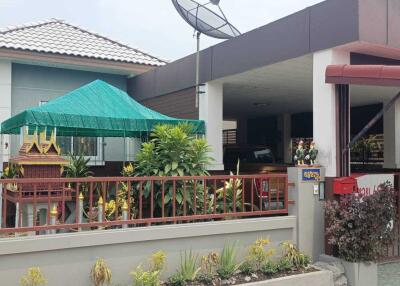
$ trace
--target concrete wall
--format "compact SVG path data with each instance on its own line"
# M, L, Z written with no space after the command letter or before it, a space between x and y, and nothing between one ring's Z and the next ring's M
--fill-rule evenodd
M63 95L68 92L80 87L97 79L103 80L122 90L126 90L127 86L127 82L126 77L118 75L107 74L83 71L29 65L17 64L12 64L12 84L11 115L14 115L30 107L38 106L40 101L47 101ZM108 161L123 161L123 138L108 138L104 141L106 142L104 158ZM19 147L19 142L17 136L12 136L11 145L11 154L16 154Z
M66 286L90 286L89 275L91 267L98 257L105 258L113 272L113 284L121 283L126 284L130 282L129 272L141 263L146 264L148 255L158 250L163 250L167 252L168 266L163 278L175 272L180 260L180 253L185 250L192 250L200 254L205 254L211 251L219 251L227 241L241 241L243 252L245 247L259 237L269 237L276 248L280 242L289 240L296 241L296 216L283 217L249 219L191 224L145 227L125 230L97 231L75 234L62 234L50 236L11 238L0 240L0 269L1 285L18 285L19 279L30 266L39 266L49 280L49 285Z

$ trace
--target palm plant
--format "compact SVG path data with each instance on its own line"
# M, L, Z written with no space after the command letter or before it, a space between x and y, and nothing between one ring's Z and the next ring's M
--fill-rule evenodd
M82 155L77 156L73 154L69 154L69 158L70 164L66 166L64 172L66 177L71 178L79 178L88 177L94 174L91 172L89 168L88 163L90 159L84 159L86 158Z

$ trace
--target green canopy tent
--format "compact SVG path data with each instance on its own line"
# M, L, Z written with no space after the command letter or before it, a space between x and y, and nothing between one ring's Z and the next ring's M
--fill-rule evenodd
M102 137L140 137L151 132L155 125L162 124L170 124L189 123L194 126L194 131L198 134L204 134L205 130L204 121L194 120L177 119L159 113L143 106L133 99L125 92L107 83L100 80L96 80L49 102L41 106L28 109L12 117L1 124L1 134L20 134L22 127L26 126L31 130L44 129L49 130L56 129L57 136Z

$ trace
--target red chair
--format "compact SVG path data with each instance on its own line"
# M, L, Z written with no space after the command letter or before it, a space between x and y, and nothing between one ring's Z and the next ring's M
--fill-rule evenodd
M284 200L283 193L280 191L276 189L271 189L270 186L270 180L268 179L253 179L256 194L259 199L262 200L262 204L263 210L268 210L269 208L269 203L271 203L271 209L275 209L284 208Z

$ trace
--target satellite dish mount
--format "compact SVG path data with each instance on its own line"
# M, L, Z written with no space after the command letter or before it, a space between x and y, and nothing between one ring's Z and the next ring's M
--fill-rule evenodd
M196 109L199 105L199 96L201 92L200 89L200 39L201 33L217 39L229 39L240 35L240 33L233 25L229 23L225 15L219 5L220 0L212 0L204 4L198 2L193 0L171 0L180 15L188 24L194 28L197 42L196 63ZM206 6L218 7L218 11L215 12Z

